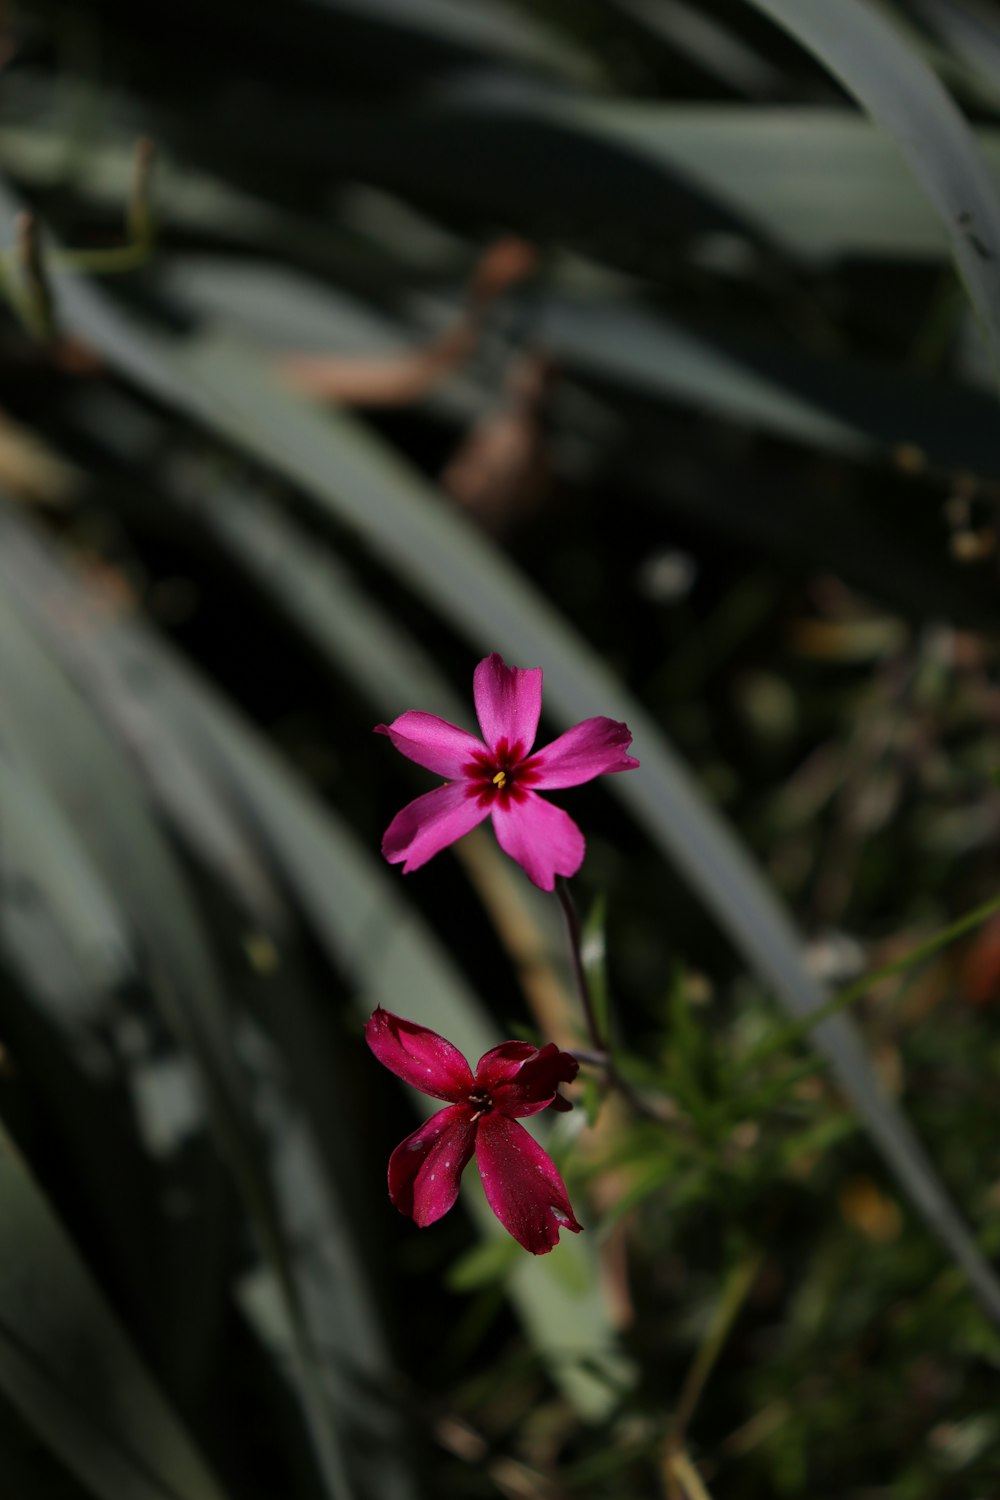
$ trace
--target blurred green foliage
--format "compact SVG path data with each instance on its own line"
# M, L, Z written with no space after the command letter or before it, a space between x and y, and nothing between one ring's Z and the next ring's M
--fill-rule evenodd
M1000 142L1000 7L991 0L699 0L191 0L22 2L0 22L0 290L0 1235L0 1440L6 1493L49 1500L482 1497L834 1497L961 1500L998 1489L1000 1155L993 1104L1000 1061L1000 923L992 916L934 948L927 936L996 895L1000 713L996 616L1000 455L992 362ZM589 852L577 882L587 971L638 1115L593 1062L548 1139L588 1230L537 1262L499 1235L471 1172L461 1209L421 1233L387 1203L384 1159L413 1122L411 1103L363 1050L360 1024L377 1002L443 1032L474 1057L507 1034L585 1046L556 909L479 835L404 882L377 854L387 820L427 780L388 754L370 726L415 706L467 723L474 661L488 649L545 670L550 728L601 712L629 720L643 771L572 794ZM820 1029L801 1024L827 993L894 965Z

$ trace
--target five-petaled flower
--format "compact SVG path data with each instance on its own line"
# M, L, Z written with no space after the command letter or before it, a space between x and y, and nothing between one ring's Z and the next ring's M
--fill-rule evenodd
M540 1049L525 1041L506 1041L482 1056L474 1074L459 1049L438 1034L377 1007L366 1027L366 1041L377 1058L394 1073L421 1092L448 1103L399 1145L391 1155L388 1172L389 1195L394 1205L423 1228L439 1219L455 1204L462 1172L474 1153L487 1199L498 1220L525 1249L535 1254L549 1253L558 1241L562 1227L578 1233L582 1227L574 1216L562 1178L548 1154L516 1120L552 1107L563 1110L573 1107L557 1090L560 1083L572 1081L578 1070L577 1060L551 1043Z
M578 826L563 810L537 795L538 791L572 787L605 773L634 769L640 763L626 752L632 738L626 724L601 716L585 720L540 749L532 751L541 709L542 670L507 667L496 652L478 663L474 676L474 702L483 740L435 715L419 711L405 712L390 725L376 725L406 757L447 778L446 783L411 802L392 821L383 839L382 850L389 863L403 863L403 874L411 872L490 816L501 847L522 866L532 881L543 890L554 890L556 875L575 875L584 858L585 840Z

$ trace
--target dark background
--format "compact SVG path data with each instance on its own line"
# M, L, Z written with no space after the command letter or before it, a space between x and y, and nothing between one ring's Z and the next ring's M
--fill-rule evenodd
M831 1055L783 1031L786 1010L901 957L995 895L1000 719L996 626L999 436L989 348L951 263L946 227L897 149L814 57L750 2L382 0L47 5L25 0L3 13L0 138L3 317L0 345L0 1220L0 1453L12 1496L153 1497L806 1497L925 1500L996 1493L998 1328L957 1265L885 1158L904 1117L924 1146L915 1171L946 1186L945 1232L967 1222L987 1262L1000 1248L1000 1162L995 1125L1000 929L991 915L857 998ZM536 1261L499 1234L470 1169L468 1203L421 1232L387 1203L384 1161L416 1121L411 1099L365 1050L361 1025L376 1003L445 1033L474 1057L508 1035L585 1046L557 911L481 831L406 880L378 855L383 828L431 780L371 735L373 724L418 706L472 726L471 672L489 650L546 672L544 737L594 713L628 719L643 771L557 796L586 831L589 853L574 887L623 1070L663 1123L636 1118L593 1072L548 1140L587 1232ZM991 2L881 5L901 55L937 72L965 114L995 181L1000 148L1000 10ZM872 1079L895 1111L881 1128L857 1103ZM846 33L864 57L873 7L847 10ZM939 121L928 94L923 163L934 175Z

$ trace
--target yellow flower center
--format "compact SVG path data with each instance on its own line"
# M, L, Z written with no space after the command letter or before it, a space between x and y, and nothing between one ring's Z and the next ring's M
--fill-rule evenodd
M502 770L498 770L492 779L492 782L497 788L502 790L506 784L506 773Z

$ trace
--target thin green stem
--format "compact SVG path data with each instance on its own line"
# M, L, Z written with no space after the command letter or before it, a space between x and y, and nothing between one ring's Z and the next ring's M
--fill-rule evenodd
M737 1317L756 1279L762 1257L760 1252L755 1252L732 1268L727 1277L706 1334L685 1377L665 1447L665 1466L668 1483L676 1496L677 1490L676 1458L684 1450L685 1436L709 1377L728 1338Z
M575 905L567 882L560 877L556 884L556 894L565 920L572 970L593 1051L590 1058L583 1054L578 1054L585 1060L591 1061L602 1069L607 1087L616 1089L638 1114L662 1124L663 1120L657 1111L645 1102L621 1074L616 1066L608 1038L604 1033L600 1024L582 956L582 931Z
M116 274L139 268L151 258L154 247L148 241L128 243L118 246L76 250L64 250L53 253L48 259L53 271L67 270L90 274ZM8 252L0 261L5 285L12 270L16 271L18 264L17 256Z
M737 1316L757 1276L762 1256L756 1251L732 1268L725 1281L720 1298L707 1331L684 1380L673 1423L673 1437L681 1441L692 1419L708 1379L728 1338Z
M836 993L825 1003L803 1018L786 1026L771 1034L753 1050L737 1072L737 1079L756 1068L777 1052L787 1049L808 1035L812 1029L840 1013L880 982L905 973L962 937L1000 911L1000 895L982 904L928 938L905 954L869 972Z
M689 1456L684 1450L673 1455L670 1467L671 1476L679 1483L687 1500L711 1500L711 1496Z
M63 269L94 275L123 273L141 267L152 257L152 246L147 242L134 242L122 246L81 250L67 250L53 257L53 265L56 270Z
M607 1038L602 1033L582 956L582 931L577 911L567 881L561 877L556 882L556 894L565 920L574 979L586 1022L589 1037L594 1051L605 1056L610 1067L610 1050Z

